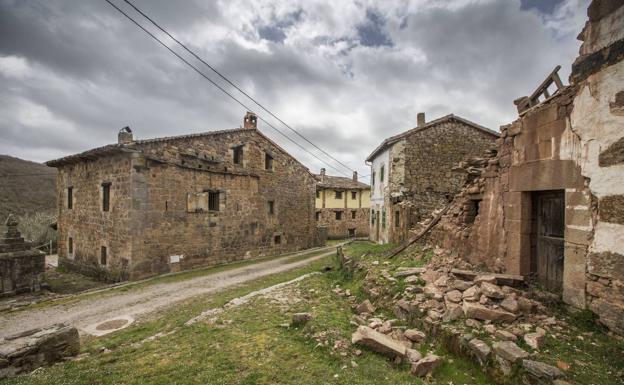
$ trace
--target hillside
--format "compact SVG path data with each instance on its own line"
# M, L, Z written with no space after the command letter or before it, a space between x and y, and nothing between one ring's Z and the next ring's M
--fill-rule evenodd
M33 214L38 212L49 213L55 213L56 207L55 193L56 189L56 170L39 163L24 160L5 155L0 155L0 219L3 223L10 212L19 215Z

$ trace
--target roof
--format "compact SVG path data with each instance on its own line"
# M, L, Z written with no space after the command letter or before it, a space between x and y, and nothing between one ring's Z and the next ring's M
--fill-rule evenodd
M499 133L461 117L453 114L449 114L431 121L422 126L413 128L402 133L388 138L383 141L366 159L367 163L373 160L379 152L380 152L391 145L410 135L430 128L450 120L454 120L461 122L487 134L497 137L501 137Z
M319 174L315 174L314 176L317 180L317 186L323 188L346 189L368 189L371 187L366 184L352 179L347 177L331 176L326 175L323 177Z
M85 160L90 160L99 157L121 152L140 152L140 149L136 147L137 145L148 144L171 141L176 140L197 138L214 136L222 134L226 134L242 132L254 132L267 141L276 148L306 169L311 176L309 169L276 143L268 137L255 128L240 128L218 130L199 133L137 140L128 143L116 144L111 144L96 148L72 155L45 162L46 166L57 167L66 164L74 163Z

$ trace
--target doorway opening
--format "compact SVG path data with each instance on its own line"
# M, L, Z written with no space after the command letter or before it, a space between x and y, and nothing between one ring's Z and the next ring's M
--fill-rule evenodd
M564 190L537 191L532 194L531 237L531 258L530 269L537 282L547 290L556 293L561 293L563 285L564 250L565 206L565 195Z

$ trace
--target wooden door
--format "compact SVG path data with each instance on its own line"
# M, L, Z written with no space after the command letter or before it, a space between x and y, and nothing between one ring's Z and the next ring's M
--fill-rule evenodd
M537 275L540 282L547 290L555 292L561 292L562 288L564 253L564 235L565 199L563 191L551 192L538 194L537 205Z

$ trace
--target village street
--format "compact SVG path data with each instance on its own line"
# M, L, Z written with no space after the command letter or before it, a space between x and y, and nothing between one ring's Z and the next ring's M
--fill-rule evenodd
M149 316L149 314L173 305L181 301L197 296L212 293L260 278L302 267L335 253L335 247L327 247L285 255L281 257L250 264L213 273L208 271L203 276L169 282L141 285L135 288L131 287L128 291L113 290L95 295L90 295L76 302L64 303L0 315L0 338L33 329L43 327L57 323L64 323L76 327L82 335L88 327L116 318L133 318Z

